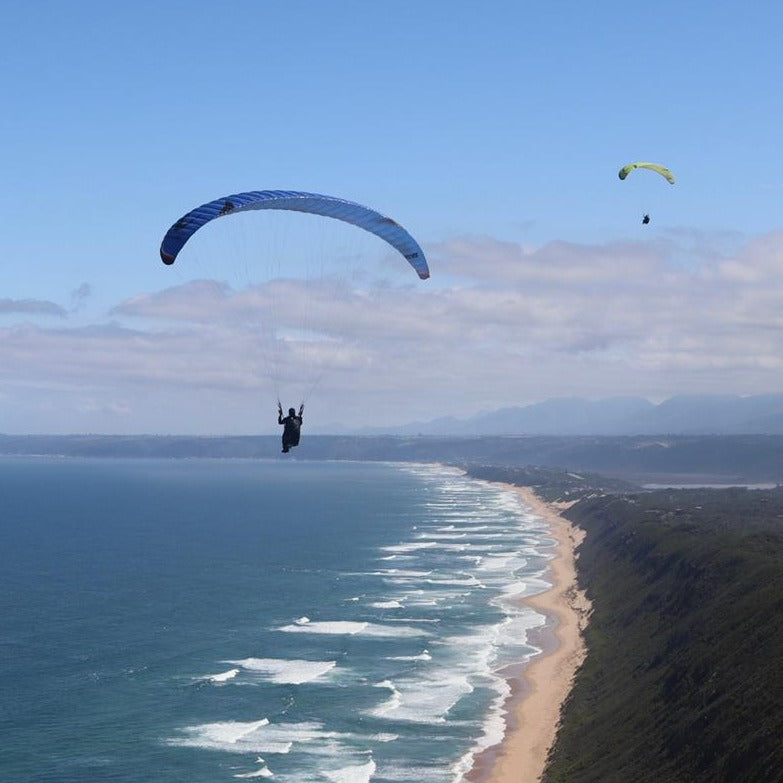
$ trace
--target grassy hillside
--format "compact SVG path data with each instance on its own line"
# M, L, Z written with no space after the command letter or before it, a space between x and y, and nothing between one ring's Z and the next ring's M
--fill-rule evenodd
M595 781L610 783L733 781L765 783L783 780L783 491L713 490L680 490L620 496L587 497L573 506L566 515L588 531L578 561L581 581L594 605L587 633L588 657L578 673L545 778L545 783Z

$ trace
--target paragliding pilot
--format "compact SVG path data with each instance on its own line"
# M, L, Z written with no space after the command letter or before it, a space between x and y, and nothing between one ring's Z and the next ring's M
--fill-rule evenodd
M650 218L649 214L643 214L642 224L646 225L650 223Z
M300 404L298 415L294 408L289 408L287 417L283 417L283 411L281 403L278 400L278 423L284 426L282 437L282 453L288 453L291 448L297 446L300 440L300 433L303 417L304 403Z

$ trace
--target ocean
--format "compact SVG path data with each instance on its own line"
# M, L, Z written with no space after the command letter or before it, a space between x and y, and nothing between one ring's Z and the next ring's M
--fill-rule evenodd
M547 586L542 579L553 544L545 523L528 509L513 490L469 479L456 469L431 465L249 460L132 460L2 457L0 469L0 781L210 783L269 778L282 783L435 783L460 781L478 751L501 740L508 685L499 670L536 654L527 632L544 624L544 617L515 600Z

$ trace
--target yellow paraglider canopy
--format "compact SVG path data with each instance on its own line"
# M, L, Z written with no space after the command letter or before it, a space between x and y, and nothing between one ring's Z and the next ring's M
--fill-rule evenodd
M628 164L621 168L618 174L619 178L623 180L634 170L638 168L645 168L656 172L665 178L671 185L675 184L675 177L669 169L659 164L648 162L634 162Z

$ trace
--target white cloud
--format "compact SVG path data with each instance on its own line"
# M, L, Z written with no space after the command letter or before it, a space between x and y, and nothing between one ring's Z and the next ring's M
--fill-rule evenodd
M65 317L66 313L65 309L53 302L44 300L28 299L20 299L0 298L0 315L5 314L10 314L41 315L48 316Z
M95 400L112 400L113 410L132 431L172 431L172 411L160 408L163 400L180 399L180 430L199 432L258 432L257 419L277 393L295 397L306 373L318 387L308 404L311 422L394 423L449 414L463 416L495 406L521 404L567 393L595 397L633 393L660 399L677 393L759 393L780 391L783 363L783 233L759 237L726 255L724 242L690 234L672 235L661 241L584 246L557 241L535 249L488 238L459 238L439 246L430 253L433 280L400 288L387 284L354 288L335 279L275 281L239 290L205 279L127 299L112 310L114 322L85 328L10 327L0 330L0 381L98 390L80 398L82 412ZM282 340L273 341L272 322Z

